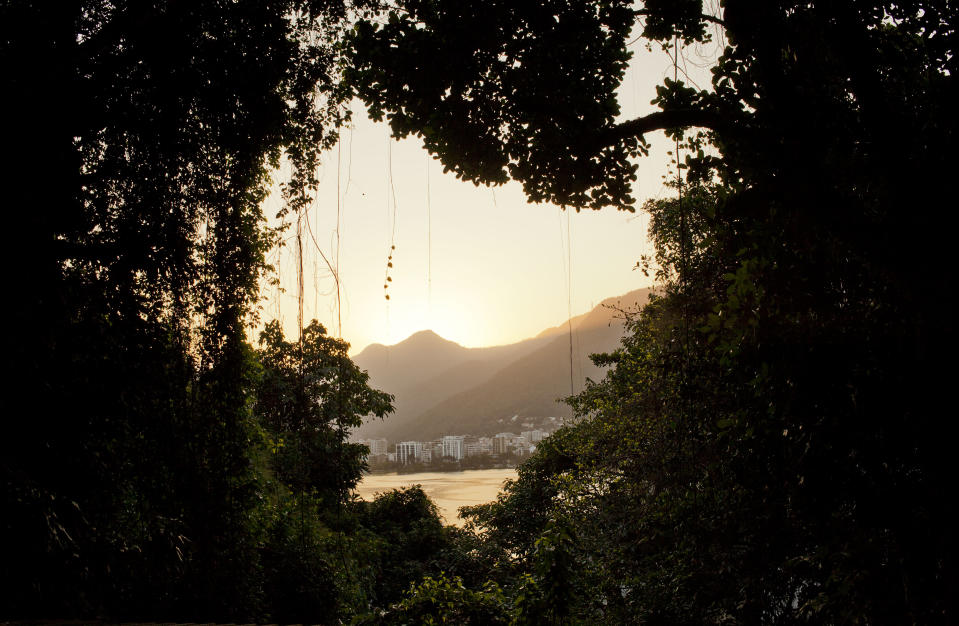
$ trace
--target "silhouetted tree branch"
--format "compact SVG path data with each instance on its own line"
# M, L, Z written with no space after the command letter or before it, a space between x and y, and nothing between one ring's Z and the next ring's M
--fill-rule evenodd
M731 124L715 112L710 110L698 109L684 109L664 111L660 111L615 125L600 133L599 140L604 145L611 145L622 139L642 136L653 131L678 128L698 127L714 130L727 127Z
M702 14L698 17L703 21L715 24L725 28L726 26L725 22L720 18L706 14ZM654 13L646 9L641 9L639 10L634 10L633 15L637 17L646 17Z

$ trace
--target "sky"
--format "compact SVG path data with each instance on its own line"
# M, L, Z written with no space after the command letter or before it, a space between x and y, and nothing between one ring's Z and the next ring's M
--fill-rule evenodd
M370 122L361 103L356 102L352 126L341 131L340 144L322 157L319 192L308 214L309 229L304 225L304 321L317 318L332 334L350 342L352 355L373 343L394 344L425 328L469 348L511 343L527 338L593 308L604 299L651 285L651 280L634 268L642 255L653 253L647 238L648 215L639 209L645 200L675 193L662 185L671 147L661 132L651 136L650 156L641 158L634 193L638 211L564 211L553 205L528 203L518 182L492 188L458 180L424 150L420 139L392 140L387 124ZM657 110L649 104L664 76L673 77L672 59L662 50L647 51L637 42L629 70L619 92L623 120ZM297 335L297 301L295 249L292 226L287 233L287 245L271 254L270 260L278 270L281 289L263 285L262 320L280 319L288 338ZM687 49L679 69L702 87L708 86L708 51ZM323 255L339 270L341 315L337 316L336 283ZM281 206L278 190L266 201L265 214L272 217Z

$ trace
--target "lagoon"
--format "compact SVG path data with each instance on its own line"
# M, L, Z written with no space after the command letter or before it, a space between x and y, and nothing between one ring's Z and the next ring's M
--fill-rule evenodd
M419 484L437 506L446 523L462 526L463 522L457 515L457 509L462 506L484 503L494 500L507 479L515 479L517 475L516 468L502 468L498 469L467 470L456 472L426 472L402 474L393 473L365 475L354 490L363 500L371 500L378 493Z

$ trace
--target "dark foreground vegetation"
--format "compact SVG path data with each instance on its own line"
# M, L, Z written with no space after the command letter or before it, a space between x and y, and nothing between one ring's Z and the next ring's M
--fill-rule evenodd
M0 616L393 623L946 624L958 622L952 393L956 349L952 215L955 195L958 7L951 0L890 2L858 0L591 1L399 0L393 8L360 1L36 2L0 2L6 200L7 387L3 400ZM544 442L497 502L467 509L467 529L444 528L421 490L392 492L369 504L349 501L365 450L345 443L348 430L366 414L387 415L390 396L370 389L340 343L314 323L292 342L273 323L251 344L266 254L279 240L260 212L270 170L289 160L285 218L295 225L314 188L318 154L330 146L355 94L400 137L414 133L460 177L487 185L520 180L530 199L579 208L631 208L630 185L648 133L663 129L673 139L676 197L647 203L657 254L637 265L659 277L663 295L631 318L621 349L598 359L612 366L608 376L570 400L579 419ZM616 95L634 35L672 52L708 40L722 44L709 92L673 79L657 88L658 113L618 123Z

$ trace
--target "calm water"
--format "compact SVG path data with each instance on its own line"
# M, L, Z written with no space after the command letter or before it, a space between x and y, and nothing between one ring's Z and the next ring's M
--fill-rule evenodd
M463 523L457 516L457 509L462 506L484 503L494 500L506 479L516 479L517 474L515 469L486 469L482 470L466 470L458 472L429 472L405 474L367 474L357 486L356 491L363 500L372 500L376 493L417 484L421 485L423 489L436 504L441 514L447 522L459 526Z

